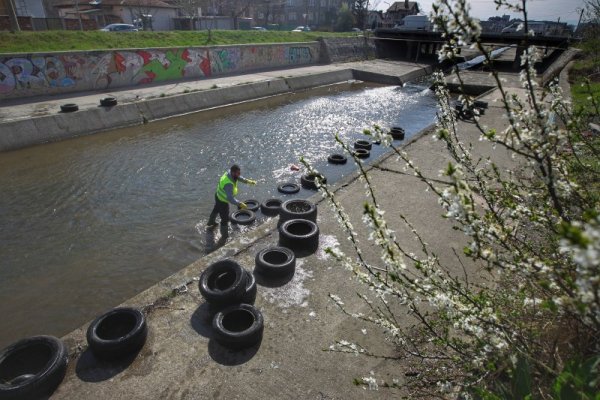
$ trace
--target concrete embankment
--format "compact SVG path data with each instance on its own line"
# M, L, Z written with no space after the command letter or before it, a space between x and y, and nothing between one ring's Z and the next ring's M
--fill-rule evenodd
M109 130L117 128L142 124L156 120L240 102L293 92L355 79L388 84L401 84L411 79L431 73L431 66L404 62L391 62L380 60L305 67L186 82L139 88L117 92L79 94L75 96L56 98L49 97L25 103L15 102L0 108L0 152ZM119 103L113 107L99 107L99 100L107 95L116 97ZM60 112L60 106L66 103L78 104L79 111L71 113Z
M351 273L323 254L324 247L337 245L351 256L352 247L326 202L316 195L311 199L319 204L320 247L316 254L300 259L293 279L283 284L260 280L256 305L265 317L265 329L262 343L247 350L232 353L214 341L207 309L199 293L197 278L209 264L225 257L232 258L249 270L253 270L255 253L266 247L277 244L278 236L274 220L257 227L248 235L236 238L224 247L194 263L127 302L146 311L150 332L149 340L138 356L119 364L109 364L98 361L86 350L85 325L63 338L73 353L66 378L53 397L59 399L95 397L99 399L122 398L142 399L147 398L183 399L210 398L221 399L355 399L372 398L374 394L352 384L353 378L369 376L371 370L378 379L405 381L407 372L418 372L420 366L393 359L397 349L385 340L379 328L344 315L328 298L329 293L338 294L351 312L367 312L367 307L355 294L369 292L352 278ZM403 225L399 215L403 214L415 227L452 273L464 274L466 269L470 281L481 280L476 268L463 259L464 268L454 256L453 249L461 249L465 244L465 235L453 230L447 220L440 217L442 213L436 199L416 177L403 171L403 167L394 156L384 156L369 169L370 179L390 225L396 232L398 240L409 250L419 254L420 246L410 229ZM355 173L335 186L338 199L354 222L367 260L377 266L380 251L367 240L368 231L361 222L364 199L364 186ZM432 141L428 130L403 146L425 175L433 177L448 163L448 155L441 142ZM473 143L473 151L483 156L489 155L501 166L516 168L508 154L480 141L477 129L472 123L460 122L458 129L466 143ZM322 351L341 338L366 346L374 353L388 358L368 357ZM485 96L491 105L481 122L491 127L501 128L505 123L502 108L490 102L498 96L496 92ZM410 394L381 388L376 398L397 398ZM414 323L408 313L401 311L403 327Z

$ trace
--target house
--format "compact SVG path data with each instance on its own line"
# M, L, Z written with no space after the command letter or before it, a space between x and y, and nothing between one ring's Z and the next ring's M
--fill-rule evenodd
M96 21L97 26L100 27L113 23L125 23L135 25L146 30L162 31L174 29L173 19L177 17L177 7L160 0L61 0L54 4L59 13L59 17L66 18L76 18L80 15L83 20L92 20Z
M400 24L405 17L409 15L416 15L420 12L418 2L406 0L402 1L395 2L390 6L386 12L386 19L389 20L394 24Z

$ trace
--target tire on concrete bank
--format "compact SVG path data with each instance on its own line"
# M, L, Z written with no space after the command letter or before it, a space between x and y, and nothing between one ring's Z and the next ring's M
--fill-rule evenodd
M304 219L309 220L316 223L317 217L317 205L307 200L301 199L292 199L282 203L279 219L278 226L285 222L289 220L296 219Z
M399 127L392 127L390 133L390 134L394 140L404 140L405 136L405 131L403 128Z
M281 193L286 194L294 194L299 192L300 191L300 187L298 184L289 182L288 183L284 183L279 185L277 190Z
M365 149L355 149L354 151L354 155L358 158L364 159L370 157L370 151Z
M144 314L138 309L126 307L111 310L95 319L88 328L86 336L89 348L96 358L106 360L116 360L137 352L142 348L146 341L148 328Z
M257 294L257 287L256 280L253 274L245 269L246 281L244 295L242 296L241 303L248 304L254 304Z
M359 140L355 141L354 145L354 149L362 149L371 150L372 146L372 144L370 141L360 139L362 140Z
M275 216L279 214L281 209L282 201L281 199L273 198L272 199L268 199L261 204L261 211L264 215L271 216Z
M201 294L207 302L216 305L228 305L240 302L245 293L247 278L245 271L238 263L230 259L224 259L212 264L200 275L199 284L199 289Z
M224 309L220 311L214 316L212 324L215 340L224 346L234 350L238 350L252 346L260 342L262 339L264 327L264 320L261 312L251 304L239 304Z
M251 211L254 212L258 211L258 210L260 207L260 203L258 200L254 199L249 199L242 201L245 203L247 207L246 209Z
M103 107L112 107L117 105L117 99L114 97L107 97L100 99L100 105Z
M284 247L274 246L263 249L256 254L255 261L255 271L260 274L266 277L283 277L293 275L295 271L296 259L294 252L288 248Z
M305 174L301 176L301 183L302 187L307 188L305 189L317 190L317 186L316 181L318 175L321 179L321 183L325 184L327 183L327 178L320 174L319 175L315 174Z
M319 239L319 229L316 223L312 221L300 219L295 219L284 222L279 228L279 246L286 247L293 251L296 257L303 257L312 254L318 249Z
M331 164L335 164L339 165L342 164L346 164L347 160L347 158L345 155L341 154L331 154L328 158L328 162Z
M74 112L79 110L79 108L77 104L72 103L68 103L60 106L61 110L61 112L66 113Z
M12 344L0 351L0 399L35 399L49 396L61 383L66 373L68 358L68 353L65 345L60 339L50 336L34 336L23 339Z
M243 210L238 210L230 214L230 222L241 225L250 225L256 220L256 216L254 212L250 210L247 209Z

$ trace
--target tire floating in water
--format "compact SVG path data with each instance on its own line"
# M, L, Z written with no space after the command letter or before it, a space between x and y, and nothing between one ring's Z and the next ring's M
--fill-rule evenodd
M303 188L316 190L317 186L316 182L317 176L316 174L305 174L301 176L301 184ZM321 183L326 184L327 183L327 179L322 175L318 175L321 179Z
M359 158L366 158L370 157L370 151L365 149L355 149L354 151L354 155Z
M364 140L357 140L356 142L355 140L354 147L356 149L362 149L371 150L372 146L372 144L370 141Z
M68 358L68 353L65 345L60 339L50 336L33 336L11 344L0 352L0 399L30 399L45 398L52 394L62 381L66 373Z
M260 203L258 200L252 199L242 201L246 204L247 208L246 209L251 211L254 212L258 211L258 210L260 207Z
M344 164L347 162L347 158L345 155L341 154L331 154L328 158L328 162L332 164Z
M230 222L240 225L250 225L256 220L256 216L254 212L248 209L243 210L238 210L230 214Z
M142 312L134 308L125 307L121 308L116 308L100 316L93 321L88 328L86 337L90 349L96 358L107 360L115 360L137 352L142 348L145 343L147 336L147 327L146 320Z
M403 128L399 127L392 127L390 133L390 134L394 140L404 140L405 136L405 132Z
M298 184L289 182L288 183L284 183L278 186L278 190L280 193L287 194L294 194L299 192L300 191L300 187Z

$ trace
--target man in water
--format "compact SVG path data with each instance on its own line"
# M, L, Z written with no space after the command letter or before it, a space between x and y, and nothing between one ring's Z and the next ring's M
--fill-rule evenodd
M222 239L226 238L228 234L229 208L229 203L237 206L241 209L247 208L246 204L234 198L238 194L237 183L239 181L246 184L255 185L256 181L242 177L240 168L237 164L233 164L228 172L225 172L220 178L215 195L215 204L207 223L207 229L214 229L216 226L216 216L220 215L220 230Z

